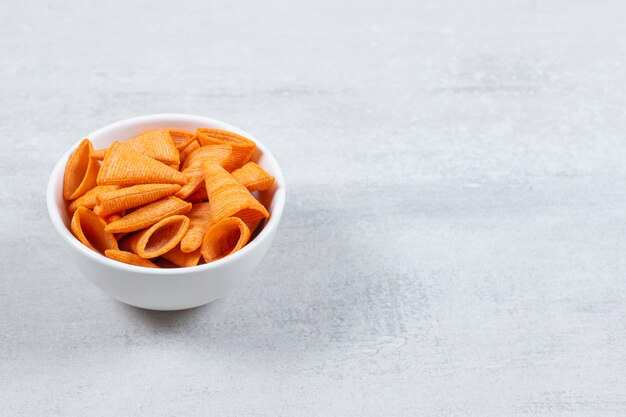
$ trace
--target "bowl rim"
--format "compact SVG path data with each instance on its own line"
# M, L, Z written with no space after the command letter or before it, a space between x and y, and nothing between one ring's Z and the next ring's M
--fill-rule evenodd
M278 187L272 199L274 206L272 214L261 231L254 240L235 253L215 261L205 264L191 267L169 268L149 268L126 264L109 258L88 248L77 239L64 224L59 210L56 203L56 198L54 190L60 176L64 173L66 163L70 155L83 139L78 141L67 150L60 158L55 165L48 180L46 197L48 214L54 227L66 243L81 254L105 266L124 271L149 275L186 275L216 269L237 261L260 246L263 240L267 239L273 230L277 228L283 213L286 197L286 186L282 170L278 162L269 149L261 142L248 133L232 125L213 118L197 115L177 113L161 113L134 117L122 120L109 124L94 131L84 137L89 138L100 134L106 130L115 129L130 124L146 122L157 122L163 119L174 119L183 122L207 123L246 136L255 142L257 147L262 151L263 157L269 159L275 169L274 176Z

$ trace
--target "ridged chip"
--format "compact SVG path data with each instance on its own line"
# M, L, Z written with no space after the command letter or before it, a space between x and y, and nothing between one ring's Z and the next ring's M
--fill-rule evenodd
M245 222L253 222L270 216L267 209L242 185L229 173L225 169L219 165L214 163L207 163L203 165L205 172L205 180L208 198L211 205L211 209L213 221L217 222L228 217L239 217Z
M256 147L253 141L235 133L219 129L205 128L200 128L196 130L196 135L201 145L204 146L214 144L228 144L232 146L232 152L228 159L223 165L229 172L242 166L250 160Z
M187 253L193 252L201 246L203 238L207 231L213 224L211 213L210 205L207 201L206 203L201 203L193 204L192 209L187 214L190 220L190 225L186 234L181 241L180 248L182 252Z
M211 262L231 254L239 250L246 245L250 237L250 231L246 224L240 219L236 217L230 217L221 220L212 226L207 232L204 237L201 248L201 253L206 262Z
M126 237L120 241L120 249L135 253L145 259L156 258L176 247L187 231L190 221L185 215L174 215L163 219L150 227L146 229Z
M180 172L154 159L132 150L118 143L113 145L104 159L97 178L98 185L114 185L127 186L139 184L156 183L171 183L183 185L187 182L186 177Z
M141 184L102 193L98 196L99 204L94 207L94 212L103 217L113 213L117 213L129 209L135 208L155 201L168 196L173 195L181 189L181 186L177 184Z
M234 170L231 174L238 182L246 187L250 192L267 190L271 188L274 182L274 177L270 175L257 164L253 162L248 162L240 168Z
M131 232L147 228L168 217L174 215L185 214L191 210L192 204L173 196L169 196L155 202L148 204L137 209L118 220L111 223L106 226L106 230L112 233Z
M70 226L70 230L79 241L94 251L102 253L109 249L118 249L117 241L113 235L105 230L106 226L106 222L100 217L85 207L79 207L74 213Z
M97 185L96 180L100 165L97 161L89 157L90 153L93 151L93 147L89 139L83 139L75 150L71 155L68 160L64 174L63 187L63 195L66 200L75 200Z

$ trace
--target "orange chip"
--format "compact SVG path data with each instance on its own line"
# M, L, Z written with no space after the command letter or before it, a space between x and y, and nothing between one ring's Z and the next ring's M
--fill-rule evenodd
M182 167L183 170L194 168L201 169L202 163L211 162L217 163L223 166L230 156L233 149L231 145L227 144L222 144L220 145L209 145L200 147L189 154L185 160Z
M65 169L63 185L63 195L66 200L73 200L81 196L96 186L96 179L98 175L99 163L95 160L89 157L90 153L93 151L93 147L89 139L83 139L69 158Z
M193 252L201 246L203 238L207 231L213 224L211 213L210 204L208 203L198 203L193 205L191 210L187 214L190 220L190 224L187 232L181 241L180 248L182 252L187 253Z
M94 150L90 153L90 158L98 160L103 160L107 153L109 148L102 148L104 149Z
M121 145L166 164L177 164L180 162L178 149L176 147L167 129L159 129L143 133L122 143Z
M109 185L105 186L97 186L88 191L83 195L74 201L68 206L68 210L72 213L79 207L85 207L91 209L95 207L98 203L98 199L100 194L107 191L111 191L119 188L119 186L113 185Z
M196 135L201 145L220 144L228 144L232 146L232 151L230 157L223 165L229 172L242 166L250 160L256 146L254 142L242 136L232 132L217 129L205 128L200 128L196 130Z
M184 201L176 197L169 196L162 199L139 208L107 226L106 230L113 233L127 232L131 232L143 229L152 225L170 216L184 214L191 210L192 204Z
M172 138L168 130L160 129L143 132L143 133L120 144L144 155L152 158L178 169L178 165L180 161L179 153ZM103 160L110 148L104 148L90 152L91 159Z
M197 265L201 257L200 248L194 251L189 253L182 252L179 245L178 245L169 251L161 255L164 258L170 261L176 265L180 267L189 267Z
M205 171L205 182L208 196L211 207L213 221L217 222L227 217L239 217L245 222L253 222L270 216L265 207L242 185L236 181L232 175L219 165L214 163L205 163L203 167Z
M206 262L211 262L231 254L237 251L246 245L250 237L250 230L242 220L236 217L230 217L221 220L212 226L206 233L201 246L201 253Z
M256 191L264 191L270 189L274 182L274 177L265 172L259 165L253 162L249 162L240 168L233 171L232 174L234 178L251 192Z
M189 155L194 151L200 147L200 145L198 141L197 140L193 140L190 144L181 151L180 152L180 159L181 163L185 163L184 162L188 156Z
M97 252L103 253L109 249L118 249L117 242L112 234L105 230L106 224L104 220L90 210L84 207L78 207L73 216L71 221L70 228L75 237L81 241L84 245Z
M116 250L106 250L104 255L111 259L131 265L146 267L151 268L159 268L156 264L135 254L131 252Z
M205 187L200 187L198 190L188 197L187 196L186 201L193 203L205 202L208 201L208 197L206 187L204 186Z
M174 184L141 184L119 189L112 191L100 194L99 199L100 203L94 207L94 212L101 216L106 216L110 214L137 207L153 202L167 196L173 195L181 189L180 185Z
M174 215L163 219L145 230L138 232L123 239L120 243L120 248L135 253L145 259L157 257L171 250L178 244L185 234L188 228L190 221L185 215Z
M182 130L178 130L170 129L168 130L172 140L176 146L177 150L182 151L187 147L194 141L195 137L194 133Z
M189 168L183 171L187 179L187 183L182 187L180 189L175 195L181 199L185 199L204 186L204 173L201 169Z
M202 168L202 163L207 162L213 162L221 164L229 157L232 149L230 145L212 145L208 146L199 147L190 153L183 164L183 173L187 177L187 182L175 196L185 199L194 193L204 185L204 172Z
M185 184L187 180L185 176L180 172L152 158L148 157L121 145L119 143L115 143L107 154L98 173L97 181L98 185L117 185L126 186L139 184L156 183L164 183Z

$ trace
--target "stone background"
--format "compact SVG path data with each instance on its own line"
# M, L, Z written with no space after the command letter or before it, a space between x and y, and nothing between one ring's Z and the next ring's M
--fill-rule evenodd
M5 416L393 416L618 416L626 413L626 224L626 70L626 2L605 0L361 1L126 1L88 2L27 0L0 3L0 276L0 415ZM251 278L226 298L205 307L174 313L152 312L124 306L102 294L65 261L65 248L49 222L45 206L45 187L53 165L66 149L92 130L123 118L161 112L179 112L212 116L248 130L269 146L283 166L289 187L286 211L272 250Z

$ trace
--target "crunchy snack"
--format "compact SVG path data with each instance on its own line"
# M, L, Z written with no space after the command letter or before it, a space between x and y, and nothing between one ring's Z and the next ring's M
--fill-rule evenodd
M212 218L216 222L228 217L239 217L245 222L252 222L269 217L269 214L264 206L241 184L228 172L221 166L215 163L207 163L203 165L205 173L205 180L208 198L211 205Z
M168 131L173 142L177 150L181 151L190 145L195 140L195 136L193 133L182 130L169 129Z
M69 158L64 175L63 197L67 200L73 200L81 196L91 189L96 185L96 180L99 170L99 166L97 162L89 157L90 154L93 150L93 146L88 139L84 139L79 145Z
M214 144L229 144L232 148L232 152L228 159L223 165L229 172L242 166L250 160L256 146L253 141L235 133L217 129L201 128L196 130L196 135L201 145L204 146Z
M185 163L184 162L189 155L194 151L200 147L200 145L198 141L194 139L190 144L180 151L180 159L181 163Z
M120 243L120 248L134 253L145 259L154 258L167 252L177 246L184 236L189 226L189 219L183 215L174 215L165 218L150 227L149 228L125 237Z
M109 185L107 186L97 186L91 189L74 201L68 206L68 210L72 213L79 207L84 207L92 209L98 204L98 196L103 192L110 191L120 188L116 185Z
M104 158L97 177L97 185L114 185L127 186L140 184L157 183L171 183L184 185L187 182L186 177L176 169L145 155L131 149L123 146L116 142L111 147Z
M177 166L180 162L180 158L178 150L175 145L170 134L167 130L160 129L145 132L122 143L121 146L126 147L130 149L169 165L173 164ZM111 148L106 148L91 152L90 156L94 159L103 159Z
M118 243L113 235L105 230L106 226L106 222L100 217L85 207L79 207L74 213L72 218L70 227L73 234L86 246L95 251L102 253L109 249L118 249Z
M163 128L146 131L124 141L114 142L110 147L95 150L89 139L84 139L68 159L64 177L63 193L71 219L70 230L83 245L111 259L131 265L150 268L169 267L190 267L214 261L237 251L247 244L253 231L270 215L266 209L251 192L268 190L273 186L274 178L251 160L255 147L254 142L238 134L217 129L201 128L194 133L181 130Z
M253 162L249 162L232 172L232 176L241 184L245 186L250 192L257 191L264 191L270 189L274 182L274 177L265 172L259 165Z
M250 237L250 230L242 220L236 217L230 217L221 220L212 226L206 233L203 240L201 248L201 253L206 262L210 262L224 257L240 249L247 244Z
M180 185L174 184L142 184L101 193L98 197L100 203L93 208L94 212L101 216L106 216L113 213L117 213L125 210L135 208L174 194L180 190Z
M128 232L132 232L146 228L170 216L181 214L185 214L191 209L192 204L184 201L176 197L169 196L154 202L143 206L106 226L106 230L113 233Z
M212 220L210 205L207 201L201 203L193 204L192 208L187 215L191 221L187 233L182 240L180 246L181 251L185 253L193 252L201 246L203 238L209 228L214 224Z

